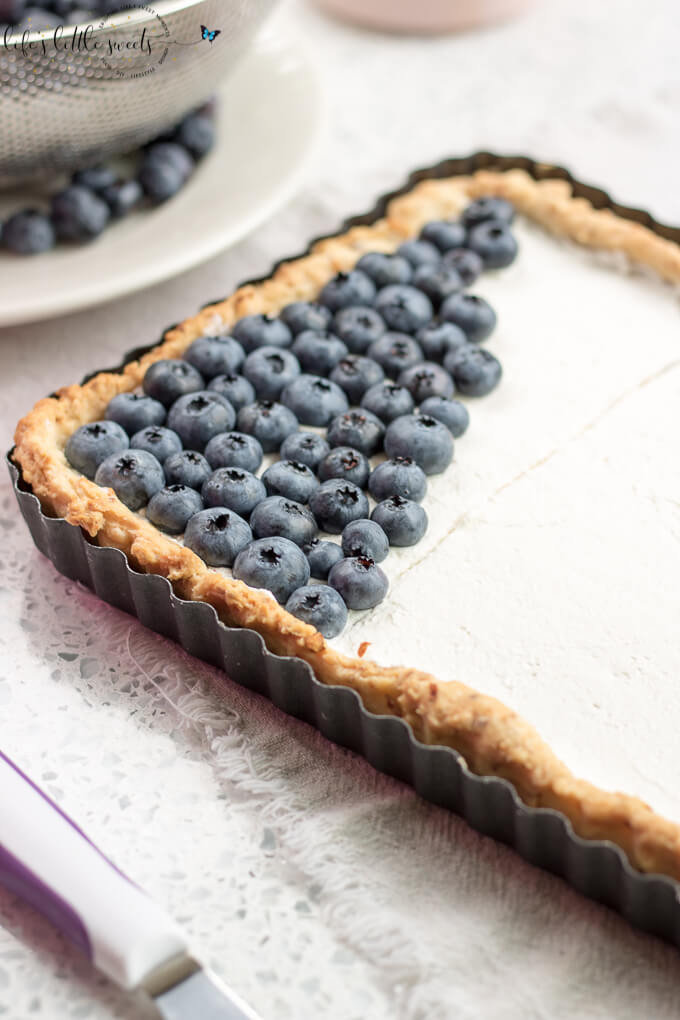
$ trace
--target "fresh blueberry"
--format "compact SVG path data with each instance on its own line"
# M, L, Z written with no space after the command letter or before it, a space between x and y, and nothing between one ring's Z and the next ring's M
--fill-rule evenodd
M284 307L279 314L281 318L291 331L295 335L307 330L325 330L329 328L332 320L332 313L329 308L316 302L296 301Z
M275 494L264 499L253 510L250 519L251 528L256 539L274 536L281 536L302 546L308 543L316 536L318 529L314 515L308 507L298 502Z
M321 530L339 535L350 521L368 516L369 506L367 497L360 487L351 482L336 477L321 484L310 497L309 506Z
M285 604L295 590L306 585L310 578L310 568L307 559L299 546L284 537L274 536L255 540L237 556L233 569L233 576L252 587L269 590L280 604Z
M382 569L371 558L358 557L343 559L330 570L328 580L330 585L336 589L350 610L364 610L373 608L385 599L389 586L387 578Z
M329 378L340 386L346 394L351 404L358 404L362 398L367 389L383 381L384 377L384 372L382 368L374 359L356 354L349 354L339 361L330 374Z
M195 162L187 148L176 142L154 142L147 149L144 156L144 164L166 165L173 167L181 176L183 181L187 180L195 168Z
M70 465L90 479L94 479L97 469L102 462L112 455L126 450L130 446L128 435L120 425L114 421L98 421L81 426L69 438L65 447L65 455Z
M413 411L415 405L411 394L405 387L393 382L384 382L372 386L364 395L361 402L361 407L375 414L383 423L388 424L396 418Z
M168 407L174 403L179 397L203 389L205 385L203 377L195 367L184 360L176 359L162 359L153 363L146 371L143 382L143 388L146 394Z
M201 496L206 507L224 507L247 519L251 512L267 495L263 482L250 472L240 467L221 467L216 470L204 484L201 491Z
M203 501L200 495L194 488L181 484L172 484L161 489L152 496L147 508L147 518L158 528L172 534L181 534L185 530L188 520L203 509Z
M477 253L482 258L486 268L495 269L507 267L515 260L518 250L518 244L508 225L502 221L494 220L489 220L481 223L470 230L467 242L471 250Z
M24 16L27 0L0 0L0 24L4 25L7 24L14 25L21 21Z
M304 464L315 471L322 460L330 450L330 446L324 438L316 433L301 431L292 434L286 437L281 446L280 451L281 458L285 460L293 460Z
M323 286L319 296L319 301L334 312L342 308L354 305L372 305L376 292L375 285L368 275L356 269L349 272L339 272Z
M387 376L396 379L404 369L424 361L423 351L417 341L412 337L405 333L389 331L385 333L371 345L368 351L368 355L381 366Z
M291 348L304 372L322 376L328 375L334 367L348 353L348 348L342 340L331 332L306 330L298 334Z
M297 618L313 627L327 639L331 639L341 633L347 621L348 611L343 599L336 589L326 585L306 585L296 590L287 601L285 607L287 611Z
M436 266L423 265L414 273L413 284L427 295L436 309L442 301L452 294L461 291L463 287L463 280L453 267L441 263Z
M252 436L257 439L265 453L269 453L277 451L288 436L298 431L299 425L298 420L293 412L287 407L280 403L265 400L261 400L242 408L238 413L237 420L237 427L239 431Z
M441 363L446 355L450 351L467 343L468 339L463 330L453 322L434 320L420 329L416 335L417 340L421 347L426 360Z
M445 360L445 366L452 376L457 390L462 394L468 396L484 396L491 392L499 383L502 373L502 368L498 359L487 350L469 345L450 353Z
M424 498L427 487L427 480L424 472L411 457L396 457L379 463L371 473L368 483L369 492L378 503L395 496L399 496L419 503Z
M252 543L252 533L248 524L236 513L224 507L212 507L198 512L188 522L184 535L184 545L198 555L208 566L222 566L229 567L235 564L240 553Z
M453 457L453 439L447 427L439 421L426 415L407 415L394 420L388 427L385 437L385 450L389 458L402 457L411 457L428 475L442 472L449 464Z
M450 375L442 366L434 362L425 362L404 369L398 378L398 384L408 389L416 404L420 404L429 397L434 396L450 397L454 391L454 385Z
M329 540L316 538L304 545L303 550L309 562L312 577L322 580L326 580L330 569L343 558L343 552L338 544Z
M463 403L450 397L440 396L430 396L419 405L419 413L435 418L447 427L454 438L459 438L465 433L469 424L469 413Z
M281 402L293 412L302 424L314 426L325 426L336 416L344 412L349 406L345 393L337 384L329 380L315 375L302 374L285 388L281 396Z
M488 337L494 330L497 320L496 314L492 307L481 297L464 293L459 293L451 296L442 304L440 311L440 317L457 325L464 331L470 342L479 343Z
M348 446L370 457L380 449L385 431L385 427L382 421L373 413L364 407L350 409L332 420L327 430L327 439L332 447L343 446Z
M99 193L116 182L116 172L109 166L101 164L77 171L73 175L71 183L75 185L80 185Z
M433 317L433 308L430 299L420 290L410 285L391 285L379 291L375 300L375 308L381 315L390 329L405 333L414 332L428 322Z
M214 391L202 390L179 397L172 405L168 412L167 425L179 435L184 447L202 452L210 439L217 434L228 431L233 428L236 418L236 413L226 399Z
M182 187L194 169L194 160L184 146L171 142L154 143L146 152L139 171L139 181L146 195L154 202L163 202L175 195Z
M83 241L91 239L100 234L106 226L110 218L110 212L107 203L90 189L82 186L72 185L53 196L51 203L51 218L58 238L67 241Z
M371 521L380 525L388 539L390 545L400 547L411 546L417 543L424 535L427 529L428 519L426 512L420 504L412 500L397 495L389 498L377 504L371 515Z
M136 511L145 506L153 495L165 485L163 469L154 456L146 451L131 448L121 453L114 453L104 460L97 469L94 480L98 485L112 488L120 500L131 510Z
M321 462L318 468L318 474L321 481L326 481L332 478L338 478L350 481L362 488L365 488L370 472L370 466L367 457L359 451L347 446L338 446L331 450Z
M214 146L215 138L215 126L212 117L197 113L192 113L183 119L175 134L175 140L192 154L194 158L199 159L206 155Z
M51 221L44 213L34 209L25 209L14 214L5 222L2 232L2 243L4 247L15 254L30 255L42 253L54 247L56 240L55 230Z
M263 449L259 441L252 435L234 431L230 431L213 437L208 443L205 449L205 457L213 469L225 467L234 467L241 468L253 473L257 471L263 459Z
M374 309L364 306L348 306L337 311L333 323L333 329L336 335L340 337L350 351L359 354L365 353L371 343L384 333L386 329L385 321Z
M204 483L210 475L212 470L210 465L204 456L196 451L185 450L170 456L164 463L163 467L167 485L180 485L189 487L199 491Z
M245 359L245 352L239 343L231 336L204 336L198 338L189 346L184 355L185 360L195 366L205 379L209 380L224 373L237 373L241 368Z
M166 414L164 406L157 400L145 394L129 393L125 392L118 394L112 398L107 407L105 414L106 419L114 421L120 425L131 435L143 428L150 425L161 425L165 422Z
M254 387L258 399L269 400L276 400L287 385L300 375L300 364L296 356L290 351L283 348L265 345L252 351L247 357L243 369L243 375Z
M377 287L381 288L391 284L409 283L413 274L413 269L407 258L398 254L387 254L379 252L371 252L362 256L358 261L356 267L370 277Z
M144 428L133 435L131 441L131 446L136 449L145 450L154 455L161 464L170 456L182 450L182 444L178 435L167 427L152 425Z
M262 475L262 481L266 489L267 495L279 495L299 503L307 503L312 493L318 487L319 482L311 468L302 462L288 459L282 459L272 464Z
M234 373L228 372L214 377L208 385L208 390L213 390L224 396L237 412L243 407L255 401L256 397L254 388L250 382L242 376Z
M462 221L466 228L472 228L482 222L490 220L499 220L509 224L514 220L515 210L511 203L504 199L492 196L482 196L469 204L462 213Z
M454 248L443 254L442 263L455 269L466 287L472 284L481 274L484 268L484 263L478 254L467 248Z
M448 220L435 220L425 224L420 233L420 238L431 243L441 252L461 247L465 244L466 236L466 230L462 223Z
M246 353L263 346L288 348L292 342L292 334L290 329L282 319L273 317L263 314L254 314L243 317L236 322L232 329L232 335L241 345Z
M346 557L361 557L373 559L375 563L380 563L387 557L389 550L389 543L385 533L376 521L367 518L351 521L343 530L341 538L341 546Z
M420 239L411 239L401 244L397 249L397 254L402 256L407 259L414 268L424 265L436 265L440 260L441 254L438 248L429 241Z
M143 189L136 179L132 178L127 180L115 181L102 189L99 193L109 207L112 218L119 219L126 215L141 202L143 195Z

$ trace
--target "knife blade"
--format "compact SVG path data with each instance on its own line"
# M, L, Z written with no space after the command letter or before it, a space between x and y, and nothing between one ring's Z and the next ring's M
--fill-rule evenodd
M0 751L0 883L39 910L90 958L92 964L118 984L127 989L141 988L151 996L163 1020L261 1020L255 1012L212 973L203 969L190 952L187 938L174 921L122 873L89 839L83 831L37 785Z

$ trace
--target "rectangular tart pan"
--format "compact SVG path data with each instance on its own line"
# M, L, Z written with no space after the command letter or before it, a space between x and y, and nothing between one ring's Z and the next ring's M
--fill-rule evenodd
M179 599L166 578L133 571L121 550L94 545L84 531L62 519L46 516L9 452L7 461L19 506L37 548L66 576L91 588L102 600L136 617L148 628L179 643L190 654L224 670L232 680L270 699L278 708L314 726L328 739L363 756L374 768L412 786L420 796L463 817L471 827L512 847L525 860L565 879L578 892L617 911L633 925L680 947L680 886L668 877L642 874L632 868L621 848L607 841L585 840L574 833L568 818L554 810L526 806L508 781L495 777L481 777L469 771L463 758L451 748L426 745L417 740L404 719L368 713L354 689L322 684L305 661L269 653L260 635L248 629L231 628L222 623L211 605ZM470 157L448 159L431 168L414 171L401 189L381 197L371 211L343 223L340 233L359 225L370 225L384 215L388 202L424 179L470 174L480 169L523 169L536 179L556 178L568 181L576 195L587 198L596 208L609 208L622 217L641 223L661 236L680 243L680 229L658 224L647 212L618 205L603 191L575 180L567 170L519 156L501 156L482 151ZM156 345L132 350L115 372Z

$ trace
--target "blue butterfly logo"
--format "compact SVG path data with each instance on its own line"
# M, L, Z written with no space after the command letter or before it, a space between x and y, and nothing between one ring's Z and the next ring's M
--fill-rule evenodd
M210 30L205 26L201 24L202 39L208 41L212 44L217 36L221 34L221 30Z

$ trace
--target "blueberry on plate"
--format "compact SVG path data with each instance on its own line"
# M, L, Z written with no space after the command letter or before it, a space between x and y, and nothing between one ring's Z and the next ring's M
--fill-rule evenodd
M393 382L384 382L372 386L364 395L361 402L361 406L375 415L387 425L396 418L412 412L415 406L413 398L409 390L405 387Z
M382 368L374 359L356 354L349 354L340 360L331 372L329 378L343 389L351 404L358 404L368 388L383 381L384 377L384 372Z
M339 310L336 314L333 321L333 331L346 345L349 351L358 354L364 354L370 345L386 331L386 325L382 317L374 309L364 306L348 306Z
M397 249L397 254L402 256L407 259L414 268L424 265L435 265L439 263L441 256L439 249L429 241L420 239L411 239L401 244Z
M206 507L225 507L246 519L258 504L264 500L267 494L263 482L250 472L243 468L230 466L218 468L204 484L201 491L201 496Z
M326 580L330 569L343 558L343 551L338 544L329 540L316 538L302 547L310 566L311 576L321 580Z
M76 171L71 178L71 183L77 185L81 185L95 192L99 192L115 183L116 179L116 173L111 167L104 164L100 164Z
M407 333L414 332L428 322L433 317L433 307L429 298L422 291L411 285L392 285L382 288L378 293L375 299L375 309L382 317L390 329Z
M424 498L427 487L427 481L425 473L412 458L399 456L379 463L371 473L368 483L369 492L378 503L395 496L399 496L419 503Z
M297 358L303 371L321 376L327 376L334 367L348 352L347 346L339 337L328 331L321 331L305 330L297 335L292 347L293 352Z
M442 259L442 263L455 269L466 287L472 284L481 274L484 268L484 263L480 256L476 253L467 248L454 248L444 253Z
M240 553L252 542L252 533L249 524L236 513L224 507L212 507L198 512L189 520L184 533L184 545L198 555L207 565L228 567L232 566Z
M425 361L405 369L401 373L398 378L398 384L408 389L417 405L429 397L434 396L450 397L454 391L454 383L448 372L440 364Z
M330 444L321 436L312 432L301 431L289 435L283 442L280 449L281 458L285 460L293 460L304 464L315 471L321 461L330 450Z
M430 242L441 252L460 247L465 244L466 232L464 225L460 222L447 220L436 220L425 223L420 234L420 239Z
M482 196L469 204L463 212L461 219L466 228L471 228L486 220L499 220L509 224L514 220L515 211L513 205L504 199L493 196Z
M146 394L168 407L180 397L188 393L196 392L203 389L205 385L204 379L199 371L185 360L175 359L162 359L155 362L147 369L143 381L143 388Z
M471 250L478 254L482 259L486 268L495 269L507 267L515 260L518 250L518 244L508 224L498 220L488 220L477 225L470 230L467 242Z
M454 438L459 438L465 433L469 424L469 413L463 403L450 397L440 396L431 396L424 400L418 408L419 412L434 418L443 423L449 430Z
M497 319L495 311L487 301L481 297L464 293L457 293L445 300L440 309L440 317L457 325L463 330L471 343L478 343L486 339L493 331L496 325Z
M442 472L450 463L453 457L453 439L447 427L439 421L426 415L406 415L394 420L388 427L384 443L386 452L389 458L404 457L412 458L428 475Z
M56 234L52 223L49 217L40 211L33 209L27 209L18 212L9 217L2 229L2 243L5 248L15 254L30 255L42 253L53 248L56 242Z
M131 510L136 511L145 506L153 495L166 484L162 466L153 455L145 451L131 448L121 453L114 453L103 461L96 470L95 481L100 486L112 488L119 500Z
M279 603L285 604L295 590L306 585L310 578L310 568L306 557L298 545L284 537L273 536L253 541L238 555L233 567L233 576L254 588L269 590Z
M195 162L188 150L182 145L176 142L162 141L156 141L151 143L145 152L144 159L145 163L163 164L174 167L181 176L183 181L187 180L195 168Z
M127 433L117 422L104 420L89 423L78 428L69 438L65 447L65 456L72 467L90 479L94 479L97 469L102 462L112 455L126 450L130 445Z
M152 496L147 508L147 518L158 528L171 534L178 534L183 533L190 518L203 509L204 505L200 495L194 488L181 484L172 484L161 489Z
M327 440L332 447L347 446L359 451L369 458L378 451L382 444L385 431L385 427L382 421L373 413L364 407L350 409L332 420L327 430Z
M405 333L389 331L385 333L371 345L368 351L368 356L379 364L387 376L396 379L403 370L424 360L423 352L417 341L411 336Z
M247 354L261 346L288 347L292 344L292 332L286 323L280 318L271 317L265 314L252 314L239 319L232 328L232 335L241 345Z
M445 359L445 366L452 376L457 390L462 394L468 396L484 396L491 392L498 384L502 375L502 368L498 359L487 350L469 345L453 352Z
M188 150L195 159L199 159L206 155L214 146L215 138L215 126L213 118L196 112L188 115L180 123L174 135L174 140Z
M420 504L407 498L397 495L389 498L377 504L371 515L371 521L379 524L386 536L391 546L405 547L414 545L423 537L427 529L428 521L427 514Z
M227 400L215 391L202 390L179 397L168 410L167 425L177 433L186 448L202 451L212 437L233 428L237 415Z
M215 376L208 384L208 389L213 390L224 396L237 412L243 407L255 401L256 397L255 390L251 383L241 375L229 372Z
M287 611L297 618L312 626L326 638L330 639L341 633L347 621L348 611L343 599L335 589L327 585L307 585L295 590L286 603L285 607Z
M290 330L295 335L307 330L325 330L329 328L332 320L332 313L329 308L316 302L298 301L289 304L281 310L280 317Z
M254 350L247 356L243 369L243 375L254 387L258 399L269 400L276 400L287 385L300 375L301 368L297 358L291 351L278 347L266 345Z
M250 524L255 538L263 538L273 536L281 536L302 546L308 543L316 536L318 529L314 515L308 507L296 501L277 495L267 497L256 506L250 517Z
M232 336L204 336L196 339L184 353L184 359L197 368L205 379L209 380L221 374L238 372L245 361L245 353L241 345Z
M181 189L194 169L194 161L187 149L183 146L170 142L152 144L145 154L138 174L138 178L144 192L153 202L159 203L170 199Z
M319 302L335 312L344 307L355 305L371 305L375 297L376 287L370 277L360 270L356 269L349 272L339 272L326 283L319 294Z
M418 331L416 338L421 347L426 360L441 363L446 355L452 350L468 343L468 339L464 331L453 322L434 319Z
M309 374L303 374L291 382L281 393L281 402L294 413L302 424L320 427L325 426L336 416L348 409L349 405L344 391L335 383L325 378Z
M351 482L341 479L330 479L320 485L310 497L309 506L321 530L334 534L340 534L350 521L367 517L369 512L369 506L367 497L360 487Z
M98 236L108 224L110 217L109 207L105 201L89 188L77 185L72 185L53 196L51 203L51 218L58 238L65 241L86 241Z
M203 455L195 451L185 450L178 453L173 454L164 461L163 468L167 485L180 485L189 487L199 491L212 472L211 466Z
M386 534L376 521L367 518L351 521L343 530L341 538L341 547L346 557L361 557L373 559L375 563L380 563L387 557L389 550L389 542Z
M383 570L369 557L344 558L330 570L328 580L329 584L336 589L350 610L363 610L373 608L383 601L388 591L388 580Z
M302 462L289 459L284 459L275 462L263 473L262 478L267 495L279 495L299 503L307 503L312 493L319 486L319 481L311 468Z
M287 407L280 403L266 400L261 400L241 408L237 416L237 427L240 432L250 435L257 439L263 451L269 453L277 451L288 436L298 431L299 425L298 420L293 412Z
M131 435L143 428L150 425L160 425L165 422L166 412L162 403L146 394L126 393L118 394L112 398L107 407L105 414L106 419L114 421L120 425Z
M320 463L318 469L318 474L321 481L326 481L332 478L338 478L350 481L362 488L365 488L370 472L370 465L366 456L359 451L347 446L338 446L331 450Z
M363 255L356 264L356 268L367 274L378 288L393 284L409 283L413 274L413 268L407 258L400 254L388 254L380 252L371 252Z
M131 446L137 449L141 449L153 454L162 465L169 456L182 450L182 444L178 435L167 427L152 425L140 430L132 436Z
M434 307L438 308L442 301L454 293L461 291L464 285L461 277L453 267L441 263L435 266L425 265L420 267L414 272L413 285L424 292L430 299Z
M143 190L141 185L134 177L127 180L115 181L102 189L99 193L109 207L112 218L119 219L131 212L141 201L143 197Z
M259 441L252 435L234 431L230 431L216 436L210 440L205 449L205 456L212 469L224 467L238 467L253 473L259 468L263 458L263 448Z

